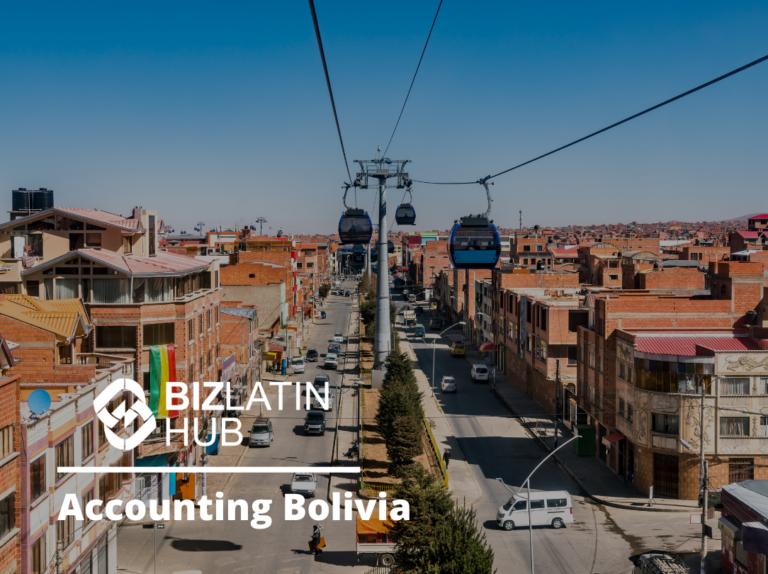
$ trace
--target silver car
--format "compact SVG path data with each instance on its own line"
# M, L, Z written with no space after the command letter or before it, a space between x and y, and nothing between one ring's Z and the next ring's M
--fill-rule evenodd
M293 493L302 495L306 497L314 497L317 485L315 474L310 472L303 473L295 473L292 478L291 483L291 492Z
M267 418L257 418L254 423L251 430L249 440L249 447L254 447L259 446L270 447L274 439L274 433L271 420Z

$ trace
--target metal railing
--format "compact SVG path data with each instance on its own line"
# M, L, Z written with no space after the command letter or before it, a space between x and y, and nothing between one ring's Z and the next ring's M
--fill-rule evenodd
M449 485L449 476L438 446L435 438L431 430L430 422L423 416L423 422L428 435L435 455L442 473L443 479L442 478L443 489L447 489Z

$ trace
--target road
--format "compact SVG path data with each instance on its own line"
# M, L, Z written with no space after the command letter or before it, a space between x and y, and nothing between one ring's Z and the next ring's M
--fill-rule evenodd
M529 532L527 528L506 532L496 525L495 518L498 507L507 501L511 493L496 479L500 477L515 490L546 455L533 441L518 422L491 392L488 385L471 383L469 361L450 356L450 339L443 337L435 346L435 375L436 397L460 446L473 478L482 494L474 503L479 522L495 554L495 565L499 573L530 572ZM690 525L688 514L635 511L603 507L585 498L567 474L553 462L547 461L531 480L532 490L567 490L573 498L574 523L561 530L544 527L534 527L535 572L550 574L620 574L633 572L630 557L651 550L697 552L699 543L697 527ZM408 338L427 376L432 377L432 344L439 331L428 331L423 339L414 339L410 328ZM458 393L443 395L438 388L443 375L454 376L458 383ZM399 309L406 303L397 291L392 300ZM445 334L459 340L461 333L458 328ZM428 325L428 314L421 314L418 322ZM455 453L451 465L461 464Z
M268 499L273 501L269 514L274 521L267 530L255 530L245 521L204 522L200 520L168 523L165 530L158 531L157 572L162 574L190 570L200 570L205 573L250 574L264 573L295 574L322 572L363 572L371 566L358 566L355 551L355 522L325 520L324 525L328 547L318 561L308 552L308 543L314 521L307 517L298 521L285 521L284 516L283 490L290 482L290 474L235 474L227 490L225 498L246 500L250 510L253 500ZM313 466L329 464L334 440L336 406L333 413L329 413L327 431L324 436L303 436L304 411L295 412L295 387L288 393L283 412L277 411L276 393L270 395L275 440L270 448L248 449L238 466ZM121 572L152 572L153 550L152 531L136 526L122 528L118 537L118 567ZM306 345L324 355L335 331L347 334L353 297L330 296L324 308L328 318L316 321ZM312 381L322 363L309 363L305 374L296 376L293 380ZM325 499L329 476L318 476L317 499ZM331 378L341 381L341 368L338 373L330 372ZM343 287L353 289L352 282L347 282Z

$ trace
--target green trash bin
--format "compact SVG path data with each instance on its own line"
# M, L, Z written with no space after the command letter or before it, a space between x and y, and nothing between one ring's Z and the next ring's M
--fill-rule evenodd
M576 434L582 437L574 441L574 453L579 456L593 456L596 454L595 429L592 425L576 425L574 428Z

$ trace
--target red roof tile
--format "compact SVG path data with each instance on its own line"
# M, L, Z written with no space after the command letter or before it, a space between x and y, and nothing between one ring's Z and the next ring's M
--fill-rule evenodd
M748 218L749 219L768 219L768 214L760 214L758 215L754 215Z
M760 350L758 343L751 337L736 337L728 336L637 336L635 340L636 351L645 353L667 355L696 356L696 346L698 345L718 351L737 351Z
M124 256L91 249L82 249L78 251L87 257L118 269L127 274L139 275L157 273L182 273L208 267L210 263L192 258L163 251L158 251L156 257Z

